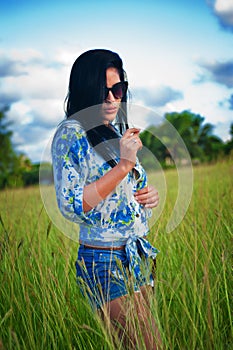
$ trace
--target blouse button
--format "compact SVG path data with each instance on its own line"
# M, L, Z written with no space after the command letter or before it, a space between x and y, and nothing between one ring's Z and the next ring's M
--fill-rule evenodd
M141 216L137 213L136 216L137 217Z

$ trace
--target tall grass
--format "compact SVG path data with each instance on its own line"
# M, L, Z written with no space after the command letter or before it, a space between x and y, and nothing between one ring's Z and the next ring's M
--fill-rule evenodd
M161 333L165 349L232 349L232 334L231 295L233 288L231 270L232 234L233 228L231 212L232 199L232 165L227 162L194 168L194 193L188 212L180 225L172 233L166 233L165 228L175 202L177 191L177 173L171 170L166 172L167 188L167 200L162 214L151 230L149 239L161 251L157 260L157 276L155 292L152 302L151 311ZM0 310L0 349L115 349L111 335L80 294L76 284L74 264L77 252L77 244L64 236L50 221L43 207L38 187L25 189L7 190L0 193ZM151 174L151 180L156 186L156 174ZM123 348L120 344L117 349Z

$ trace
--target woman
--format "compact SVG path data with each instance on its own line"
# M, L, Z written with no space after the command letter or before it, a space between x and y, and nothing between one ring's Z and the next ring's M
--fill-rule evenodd
M67 119L59 125L53 140L52 151L55 187L59 209L66 218L79 224L80 243L76 265L78 282L83 292L87 294L93 306L109 316L112 324L118 324L119 333L134 344L136 335L131 326L127 325L129 296L133 295L142 337L148 349L157 349L160 342L158 332L151 319L146 297L148 286L153 286L153 278L150 270L149 257L155 258L158 251L144 238L148 233L148 219L152 208L157 206L159 201L157 190L147 184L146 173L137 160L137 152L143 146L139 137L139 129L128 127L126 108L128 85L121 58L115 53L108 50L90 50L78 57L71 70L66 108ZM158 341L156 346L155 338L150 330L151 322Z

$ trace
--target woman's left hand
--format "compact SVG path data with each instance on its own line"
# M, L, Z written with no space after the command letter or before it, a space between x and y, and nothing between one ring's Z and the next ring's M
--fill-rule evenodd
M149 186L146 187L136 192L134 196L135 196L135 198L138 202L139 203L143 205L147 208L150 208L157 207L159 203L159 197L158 192L154 187L149 185Z

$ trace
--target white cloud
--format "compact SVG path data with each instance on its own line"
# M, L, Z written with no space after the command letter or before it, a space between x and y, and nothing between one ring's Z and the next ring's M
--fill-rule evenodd
M220 22L221 25L226 28L233 30L233 4L232 0L216 0L213 7L214 13L218 18Z
M66 67L66 63L70 60L74 60L71 54L60 51L55 52L53 56L47 57L40 52L35 50L12 50L8 52L0 50L0 65L2 57L2 61L8 69L8 72L1 81L0 90L0 107L10 106L10 110L7 113L8 119L13 122L11 128L13 131L13 141L17 150L25 153L33 160L40 160L40 156L43 149L51 132L64 117L63 104L67 92L70 67ZM24 71L24 75L20 74Z
M168 103L175 100L184 98L182 92L174 89L168 86L160 85L161 86L156 86L148 88L142 88L144 87L136 88L132 88L132 98L137 101L142 102L144 105L154 107L159 107L164 106Z
M29 49L31 48L27 49L24 49L20 50L14 49L8 50L0 49L0 56L4 56L8 58L9 59L16 61L20 61L24 63L26 63L36 61L41 61L44 59L44 55L39 51L34 49Z
M233 24L233 2L229 0L216 0L214 7L216 12L220 14L229 14L229 18L231 19L231 24Z
M15 103L21 99L20 94L15 93L11 93L2 91L0 91L0 109L3 109L4 107L12 105L14 103Z
M33 99L35 100L30 100L31 113L33 116L33 122L37 125L39 125L46 128L47 127L52 128L50 127L54 127L64 118L63 105L62 100L58 99L49 99L45 100L41 99Z
M13 77L9 77L5 78L0 89L0 93L3 88L5 92L16 94L16 93L20 94L22 99L27 100L31 98L36 99L44 99L59 98L63 99L65 95L65 74L64 69L57 69L45 67L37 66L28 66L27 69L28 74L23 76Z
M43 55L39 52L35 50L21 50L23 51L16 50L12 50L8 51L0 50L0 77L16 77L29 74L27 72L27 70L28 66L37 63L42 63L43 61Z
M32 128L36 126L47 128L55 127L59 122L60 120L64 118L64 113L62 107L62 101L53 99L49 100L39 99L31 99L26 102L22 101L17 102L12 105L8 114L8 118L12 121L19 125L30 125Z
M222 62L214 61L205 62L205 61L199 63L199 67L204 68L204 73L205 74L201 73L199 81L195 81L198 83L199 82L204 82L208 80L211 80L216 82L216 83L224 85L229 88L233 88L233 61L232 59L227 61Z
M69 71L62 62L57 60L57 57L47 57L35 50L13 50L8 52L1 50L0 53L0 75L4 76L1 83L0 89L0 93L17 95L18 97L20 94L22 100L35 99L50 99L55 98L64 99L67 88L67 78Z
M12 105L8 113L7 112L8 119L14 123L13 125L16 129L16 125L23 125L31 123L32 121L33 120L31 115L30 114L31 110L30 106L22 101L19 101L19 102L12 104Z

